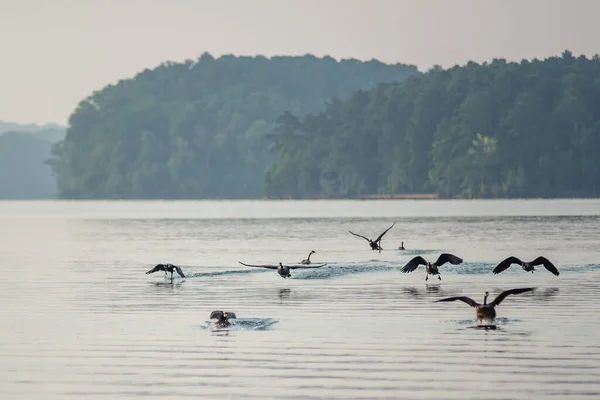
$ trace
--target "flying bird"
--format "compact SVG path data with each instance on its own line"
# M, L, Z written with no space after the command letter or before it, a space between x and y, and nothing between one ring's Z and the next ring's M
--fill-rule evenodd
M303 259L300 264L307 265L311 264L311 260L310 259L311 255L317 253L313 250L311 250L307 258L308 259Z
M215 327L219 328L223 328L228 327L231 325L229 321L231 319L235 319L237 318L235 313L225 311L225 312L218 310L216 310L211 313L210 318L211 319L216 319L218 320L214 323Z
M538 265L542 265L549 271L556 276L560 274L557 268L546 258L542 256L537 257L536 259L530 262L525 262L514 256L510 256L498 264L493 270L493 274L497 274L502 272L509 268L513 264L517 264L521 266L524 271L533 273L536 269L534 267Z
M496 315L495 307L499 305L507 296L519 294L534 290L534 288L519 288L504 291L497 296L491 303L487 304L487 299L489 295L489 292L485 292L484 300L483 304L480 304L466 296L451 297L438 300L435 302L447 302L459 300L475 308L476 312L476 316L480 323L484 321L491 322L495 319Z
M374 241L364 236L355 233L351 231L348 232L352 234L353 235L362 238L368 241L370 246L373 251L378 250L380 253L382 249L380 243L383 237L395 224L395 221L391 226L378 236Z
M443 265L448 262L454 265L462 264L463 260L461 258L449 253L442 253L434 263L427 262L422 256L417 256L410 260L400 271L404 273L408 273L416 270L419 265L424 265L426 268L426 282L428 279L428 275L438 275L438 279L441 280L441 278L438 267Z
M264 268L273 269L277 270L277 271L281 277L286 278L291 277L290 271L291 269L312 268L319 268L324 266L328 264L314 265L309 266L305 265L300 265L284 266L281 262L277 265L255 265L247 264L237 261L241 264L245 266L252 267Z
M173 273L176 271L182 278L186 278L183 272L179 266L176 266L172 264L157 264L154 268L146 272L146 274L151 274L158 271L164 271L165 273L165 277L167 276L167 272L170 272L171 276L171 279L173 279Z

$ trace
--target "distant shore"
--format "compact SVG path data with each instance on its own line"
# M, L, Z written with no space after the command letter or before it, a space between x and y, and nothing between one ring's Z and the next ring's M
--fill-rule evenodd
M418 199L437 199L438 197L436 193L414 193L412 194L379 194L363 195L357 197L360 199Z
M153 198L147 198L141 197L137 198L121 197L110 198L100 197L96 198L88 197L83 198L55 197L41 197L37 198L27 197L20 198L16 197L0 197L0 201L4 202L17 201L72 201L76 202L103 201L252 201L295 200L299 201L306 200L411 200L595 200L600 199L600 197L582 196L535 197L477 197L457 196L449 198L445 197L440 197L435 194L421 193L423 194L377 194L353 196L302 196L296 197L292 196L276 197L246 198L221 198L217 197L213 198L163 198L159 197Z
M429 200L434 199L438 199L438 195L435 193L414 193L412 194L367 194L355 196L309 196L295 197L291 195L284 196L284 197L280 199L289 199L300 200L304 199L309 200L368 200L393 199L424 199ZM275 198L265 198L268 199L277 199Z

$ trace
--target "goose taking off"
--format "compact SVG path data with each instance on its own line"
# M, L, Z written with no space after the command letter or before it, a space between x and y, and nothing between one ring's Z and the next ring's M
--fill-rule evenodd
M454 265L460 264L464 261L461 258L449 253L442 253L434 263L427 262L422 256L417 256L410 260L400 271L404 273L408 273L416 270L419 265L425 265L426 269L426 282L428 279L428 275L438 275L438 279L441 280L441 278L438 267L443 265L448 262Z
M324 266L328 264L305 266L307 265L300 265L284 266L280 261L279 265L255 265L247 264L237 261L242 265L250 267L255 267L273 269L277 270L277 271L281 277L286 278L291 277L290 271L291 269L312 268L319 268Z
M536 259L530 262L525 262L514 256L510 256L498 264L493 270L493 274L497 274L502 272L509 268L513 264L517 264L521 266L523 270L529 272L533 273L536 269L534 267L538 265L542 265L549 271L556 276L559 276L559 271L549 260L542 256L537 257Z
M211 313L210 318L211 319L216 319L218 320L214 323L215 327L220 328L228 327L231 325L229 321L229 319L235 319L237 318L235 313L231 312L216 310Z
M368 241L370 246L372 250L378 250L380 253L382 249L380 243L383 237L395 224L395 221L391 226L378 236L376 240L372 240L364 236L355 233L351 231L348 232L352 234L353 235L362 238Z
M167 272L170 272L171 276L171 280L173 277L173 273L176 271L182 278L186 278L182 271L180 267L172 264L157 264L154 268L146 272L146 274L151 274L158 271L164 271L165 273L165 277L167 276Z
M311 250L307 258L308 259L303 259L300 264L307 265L311 264L311 260L310 259L311 255L317 253L313 250Z
M476 317L481 322L486 321L492 322L496 316L495 307L499 305L508 295L515 295L534 290L534 288L519 288L504 291L497 296L491 303L487 304L487 297L489 296L489 292L485 292L484 300L483 304L480 304L466 296L451 297L438 300L435 302L447 302L459 300L464 302L472 307L476 308Z

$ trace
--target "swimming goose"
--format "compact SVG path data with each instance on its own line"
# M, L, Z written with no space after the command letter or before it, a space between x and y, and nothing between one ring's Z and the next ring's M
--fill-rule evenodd
M451 297L438 300L435 302L447 302L459 300L464 302L472 307L476 308L476 317L481 322L486 321L492 322L496 316L495 307L499 305L508 295L514 295L534 290L534 288L519 288L504 291L497 296L491 303L487 304L487 297L489 296L489 292L485 292L484 300L483 304L480 304L466 296Z
M170 272L171 276L171 280L173 277L173 273L176 271L182 278L186 278L182 271L180 267L172 264L157 264L154 268L146 272L146 274L151 274L158 271L164 271L165 273L165 277L167 276L167 272Z
M383 237L395 224L395 221L391 226L378 236L376 240L372 240L364 236L355 233L351 231L348 232L355 236L360 237L368 241L370 246L372 250L378 250L380 253L382 249L380 243Z
M405 250L404 245L403 247L403 242L401 242L401 244L399 248L397 249L400 250Z
M280 261L279 265L255 265L247 264L237 261L242 265L250 267L255 267L273 269L277 270L277 271L281 277L286 278L291 277L290 271L291 269L310 268L319 268L324 266L328 264L305 266L307 265L302 265L284 266Z
M448 262L454 265L460 264L464 261L461 258L449 253L442 253L438 258L433 264L427 261L421 256L417 256L410 260L401 270L401 272L406 273L412 272L420 265L425 265L426 269L426 282L428 279L428 275L438 275L438 279L441 280L441 278L438 267L439 267Z
M308 259L303 259L301 262L301 264L306 265L312 264L310 259L311 255L317 253L313 250L312 249L307 258Z
M210 318L211 319L216 319L218 320L214 323L215 327L220 328L228 327L231 325L229 321L229 319L235 319L237 318L235 313L225 311L225 312L218 310L216 310L211 313Z
M542 256L537 257L536 259L530 262L523 262L518 257L510 256L498 264L494 269L492 274L497 274L502 272L509 268L512 264L516 264L520 265L524 271L530 272L534 273L535 269L534 267L538 265L542 265L549 271L556 276L559 276L559 271L549 260Z

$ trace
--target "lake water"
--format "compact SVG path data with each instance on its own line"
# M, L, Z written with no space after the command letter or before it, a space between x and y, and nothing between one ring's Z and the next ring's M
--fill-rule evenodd
M291 399L560 399L598 398L600 394L600 200L460 201L374 201L149 201L145 202L57 201L0 202L0 266L3 278L0 294L0 399L124 398ZM474 329L474 309L461 302L433 303L446 296L467 295L480 302L486 289L493 298L505 289L535 286L535 292L507 297L498 308L497 331ZM435 277L426 282L423 267L407 275L398 270L417 253L433 261L443 250L464 258L464 264L441 267L441 282ZM544 269L531 275L516 266L497 276L490 272L497 263L511 254L528 260L545 254L562 272L557 278ZM291 279L282 279L275 271L245 267L237 263L297 263L315 249L312 261L329 265L316 270L293 270ZM229 330L213 331L208 318L212 310L233 310L239 318ZM165 279L163 272L150 275L144 273L160 261L181 265L188 278ZM366 241L348 234L349 229L373 238L395 221L397 225L384 237L382 253L371 251ZM402 240L408 251L396 251Z

